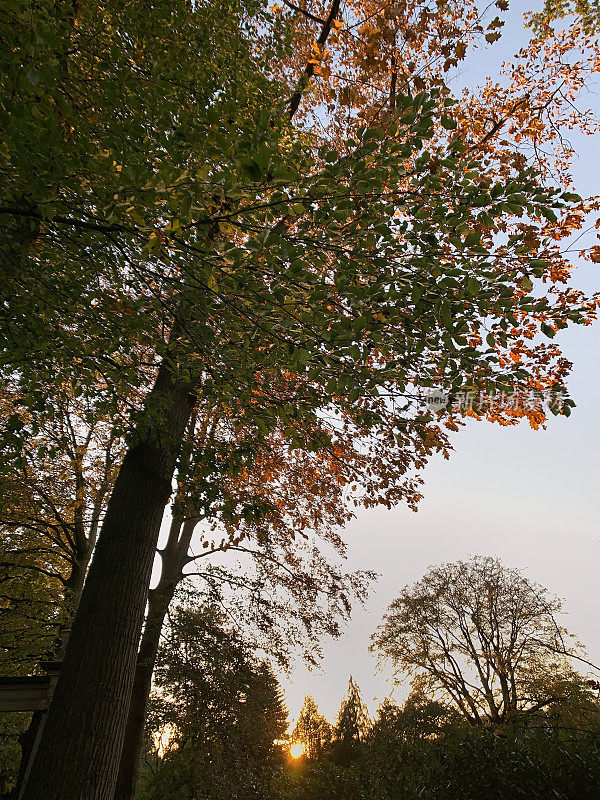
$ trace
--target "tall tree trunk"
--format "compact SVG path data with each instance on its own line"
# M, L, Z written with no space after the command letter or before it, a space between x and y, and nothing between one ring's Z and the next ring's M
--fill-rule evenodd
M91 538L84 550L80 549L78 555L71 561L71 570L68 578L65 583L65 604L67 617L66 625L62 626L51 650L46 654L46 660L53 661L62 661L68 633L80 599L94 542ZM17 779L11 797L20 799L31 767L31 763L45 720L45 712L35 712L32 716L28 729L20 736L21 750L21 756Z
M168 587L159 585L151 594L144 632L141 640L129 711L114 800L130 800L134 797L139 771L146 714L155 663L160 641L161 631L167 611L175 590L175 583Z
M188 549L198 518L192 518L184 521L173 519L168 542L162 554L162 567L160 580L155 589L150 592L147 614L139 650L136 671L119 770L114 800L130 800L134 797L139 772L145 721L153 673L164 620L178 584L183 576L183 568L187 560Z
M24 800L112 800L116 783L134 677L139 642L160 526L171 491L176 461L195 400L189 385L174 378L168 366L163 363L139 421L133 442L126 453L113 490L68 642L62 668L40 744L24 794Z

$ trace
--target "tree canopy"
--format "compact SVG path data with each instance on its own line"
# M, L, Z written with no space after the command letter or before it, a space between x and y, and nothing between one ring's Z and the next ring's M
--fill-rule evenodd
M227 627L225 620L213 610L196 605L176 607L168 624L159 653L155 678L156 689L150 707L148 730L151 735L147 757L147 775L140 796L147 798L170 796L181 798L202 795L216 798L245 797L260 799L268 793L273 772L283 759L279 742L287 730L287 713L277 682L267 664L258 662L240 636Z
M537 428L549 412L539 399L551 395L551 411L568 415L573 404L564 384L570 367L553 338L569 324L590 324L599 300L572 288L563 243L596 205L575 194L568 172L571 156L560 126L594 129L585 115L572 114L572 101L598 66L588 29L538 33L512 68L509 87L488 83L468 98L453 98L444 78L478 42L498 39L501 19L487 21L471 0L379 7L370 0L305 9L293 3L270 7L258 0L154 2L79 4L13 0L0 21L4 49L0 55L0 175L0 267L4 276L0 313L2 390L12 401L0 433L7 525L30 526L30 507L55 549L41 568L69 582L54 558L79 565L79 587L94 549L26 797L45 800L51 784L65 800L112 799L160 528L177 477L176 516L216 518L225 545L239 547L245 534L282 537L291 570L296 562L290 539L313 524L335 545L332 523L349 518L348 499L368 505L418 501L418 472L434 451L449 452L444 427L456 428L465 413L511 424L525 417ZM67 434L48 450L43 440L55 434L56 402L66 395L78 406L83 430L108 420L101 434L120 447L100 515L83 517L82 455ZM424 408L424 393L433 386L454 398L475 393L485 398L476 411L452 402L445 416ZM71 471L60 487L60 519L50 525L39 494L62 464ZM295 508L286 490L304 481L302 500ZM188 541L176 538L178 567L188 558ZM19 496L18 474L25 475L33 497ZM329 570L342 611L346 592ZM61 741L70 765L53 757ZM571 58L581 45L588 49L580 62ZM508 395L517 401L498 405L492 398Z
M560 601L538 585L491 557L475 557L470 560L433 567L415 584L404 589L392 603L373 638L373 648L392 663L398 673L415 677L420 685L450 701L473 724L500 723L568 700L577 683L568 656L577 653L574 639L558 621L557 617L562 608Z

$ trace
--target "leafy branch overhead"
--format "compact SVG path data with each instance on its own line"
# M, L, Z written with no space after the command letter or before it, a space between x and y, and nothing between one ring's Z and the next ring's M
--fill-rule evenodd
M557 334L570 324L591 324L599 301L572 287L565 245L598 204L577 196L568 172L573 157L564 130L595 131L594 121L573 103L599 68L593 30L583 21L557 33L545 24L507 67L503 78L455 99L447 87L454 70L479 46L494 45L504 24L469 0L378 5L374 0L268 6L257 0L158 1L90 4L13 0L1 20L0 266L3 290L0 318L2 516L10 565L59 583L58 600L77 607L63 664L25 794L26 800L45 800L51 790L65 800L134 795L135 768L123 788L118 760L135 758L162 623L186 565L210 586L216 575L234 585L237 577L203 561L192 540L198 524L205 557L228 551L261 560L263 572L297 601L294 622L332 632L370 576L339 573L316 549L304 561L301 544L311 535L343 556L344 544L335 527L351 518L354 507L418 503L421 471L433 452L449 453L448 429L456 429L464 412L430 413L422 397L428 389L493 394L562 393L564 415L573 407L564 385L570 366L560 351ZM545 423L546 410L512 405L479 413L506 425L526 417L534 428ZM149 587L163 517L175 486L172 524L156 592ZM13 535L25 529L36 554L15 553ZM68 767L54 756L59 745L71 754ZM242 586L260 596L260 577ZM596 260L598 250L585 246L582 255ZM148 650L136 669L139 642ZM315 616L297 611L305 599Z

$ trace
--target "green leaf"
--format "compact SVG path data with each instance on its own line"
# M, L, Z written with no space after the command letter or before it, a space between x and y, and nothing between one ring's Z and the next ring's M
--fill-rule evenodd
M480 284L478 280L471 276L467 278L466 284L468 292L473 296L477 296L481 288Z
M555 336L555 331L552 327L545 323L541 323L541 330L547 337L552 338Z
M440 119L441 125L447 130L453 130L457 128L457 123L454 119L444 115Z
M525 276L524 276L520 279L519 283L522 288L527 292L530 293L533 288L533 283L529 277Z

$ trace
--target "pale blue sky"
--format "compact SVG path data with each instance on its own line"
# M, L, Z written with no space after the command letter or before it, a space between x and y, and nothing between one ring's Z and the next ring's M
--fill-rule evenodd
M600 325L563 332L560 339L565 355L575 363L568 387L578 405L570 418L551 419L546 431L532 431L526 423L513 428L503 428L483 422L472 422L452 437L456 451L448 462L436 457L425 471L425 496L417 515L404 508L363 511L344 533L349 544L348 568L375 569L381 576L365 606L354 610L353 618L340 639L326 642L322 670L309 672L299 663L288 678L282 679L290 715L296 716L306 692L312 693L324 714L333 720L350 674L354 675L372 712L392 688L389 670L377 673L375 660L368 652L369 639L388 605L402 586L420 578L429 565L479 554L499 556L507 565L516 567L564 599L567 615L563 622L583 640L592 661L600 665L600 499ZM502 40L470 60L453 87L475 86L485 73L493 74L526 38L520 17L525 5L513 3ZM599 138L577 138L579 157L573 170L579 192L584 195L600 194L600 164L597 155ZM579 262L572 282L589 291L600 289L599 266ZM590 96L590 104L599 107L597 97Z

